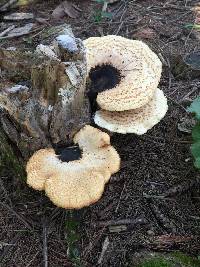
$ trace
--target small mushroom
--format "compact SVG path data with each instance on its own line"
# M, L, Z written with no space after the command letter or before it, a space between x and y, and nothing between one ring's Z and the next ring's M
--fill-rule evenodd
M103 193L105 185L109 180L112 174L117 172L120 167L120 158L116 150L110 144L110 139L109 135L97 129L87 125L78 132L74 137L74 143L79 146L62 149L58 151L51 148L46 149L42 149L34 153L32 157L29 160L26 167L27 175L27 184L37 190L44 190L53 203L58 206L69 209L78 209L91 204L99 200Z
M129 133L134 133L138 135L141 135L145 133L161 120L165 115L168 109L167 100L163 93L160 89L157 89L154 94L153 98L145 105L143 107L131 110L119 112L113 112L102 110L97 111L95 115L94 120L97 125L110 131L124 134Z
M88 66L87 67L87 74L91 81L91 90L96 98L97 103L102 109L110 111L121 111L139 108L148 103L153 96L158 85L160 79L162 68L162 64L160 60L157 56L146 44L141 41L135 40L130 40L120 36L110 35L109 36L99 37L92 37L83 41L86 48L86 54Z

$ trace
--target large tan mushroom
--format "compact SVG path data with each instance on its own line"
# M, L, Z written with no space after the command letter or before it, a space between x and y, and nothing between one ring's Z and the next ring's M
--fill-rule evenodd
M74 143L80 147L64 149L58 156L54 149L42 149L36 152L29 160L26 167L27 175L27 184L37 190L44 190L53 203L60 207L71 209L78 209L91 204L99 200L103 193L105 184L108 182L112 174L118 171L120 167L120 158L117 152L110 144L110 139L109 135L97 129L87 125L76 134L74 138Z
M87 72L93 84L92 89L97 95L96 101L102 109L110 111L121 111L139 108L148 103L153 96L160 80L162 66L161 62L157 56L146 44L141 41L135 40L130 40L120 36L110 35L109 36L99 37L92 37L85 40L84 44L86 48L86 54L88 67L87 68Z
M125 111L119 112L114 112L102 110L97 111L94 117L94 120L97 125L110 131L124 134L129 133L134 133L138 135L141 135L145 133L161 120L165 115L168 109L167 100L163 93L160 89L157 89L154 94L153 98L145 105L139 108L132 110Z

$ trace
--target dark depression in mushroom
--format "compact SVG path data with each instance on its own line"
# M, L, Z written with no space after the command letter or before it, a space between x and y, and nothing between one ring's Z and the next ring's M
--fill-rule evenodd
M99 65L94 68L92 68L89 74L90 82L90 84L88 90L88 95L90 102L92 110L92 111L96 111L97 109L96 99L98 94L99 93L113 88L120 83L121 79L121 75L119 70L111 65L112 64L102 64L104 65Z

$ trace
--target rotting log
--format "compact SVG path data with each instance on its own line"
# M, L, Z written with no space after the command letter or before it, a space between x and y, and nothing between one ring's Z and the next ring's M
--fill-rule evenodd
M0 47L0 121L1 125L0 130L0 143L5 145L0 147L1 161L6 149L2 148L9 146L10 150L15 157L14 161L17 159L24 163L37 150L45 147L64 146L72 144L73 135L84 125L90 122L90 117L89 104L85 93L86 73L86 63L85 50L81 40L74 37L71 30L66 24L53 29L48 30L48 34L46 33L43 44L31 51L25 48L21 49L5 48Z

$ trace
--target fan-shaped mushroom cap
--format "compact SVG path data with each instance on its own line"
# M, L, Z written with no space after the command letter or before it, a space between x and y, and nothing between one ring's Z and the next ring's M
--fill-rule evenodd
M49 148L50 149L42 149L38 151L36 151L28 162L26 166L27 176L27 184L37 190L44 190L44 188L45 182L48 177L55 172L55 166L56 168L55 159L55 153L53 149Z
M97 201L103 193L105 184L109 180L111 175L119 170L120 166L120 158L117 152L110 144L110 139L109 135L99 130L87 125L76 134L74 138L74 143L77 143L82 151L82 155L81 159L67 162L62 162L53 149L42 149L36 152L29 160L27 164L27 184L37 190L44 190L54 204L60 207L71 209L76 208L82 208L83 206L87 206Z
M95 115L94 120L97 125L110 131L124 134L127 133L134 133L138 135L141 135L145 133L150 129L162 119L166 113L168 108L167 100L163 93L160 89L157 89L152 99L146 105L142 107L137 109L119 112L113 112L102 110L97 111Z
M86 48L86 54L88 67L87 68L88 76L91 70L98 66L107 65L111 65L117 69L120 73L121 79L119 83L113 88L99 93L96 100L100 107L105 110L114 111L121 111L138 108L144 105L152 98L157 87L160 79L162 68L161 62L157 56L146 44L141 41L127 39L120 36L110 35L111 36L97 37L92 37L83 41Z

